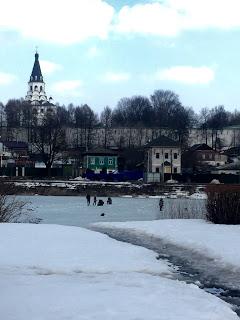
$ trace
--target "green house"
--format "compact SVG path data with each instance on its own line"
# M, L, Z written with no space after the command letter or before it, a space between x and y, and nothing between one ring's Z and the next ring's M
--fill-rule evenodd
M112 150L105 149L101 149L97 148L84 153L83 164L84 162L84 167L85 169L89 169L97 173L101 172L102 170L106 170L107 173L111 172L118 169L118 165L117 162L118 156L116 152Z

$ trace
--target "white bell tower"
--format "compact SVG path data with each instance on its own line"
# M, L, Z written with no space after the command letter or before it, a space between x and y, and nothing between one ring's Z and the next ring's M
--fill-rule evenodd
M35 54L35 60L34 64L28 85L28 91L25 99L31 103L33 105L38 105L47 102L47 97L45 91L45 83L44 83L42 74L39 62L39 55L37 51Z

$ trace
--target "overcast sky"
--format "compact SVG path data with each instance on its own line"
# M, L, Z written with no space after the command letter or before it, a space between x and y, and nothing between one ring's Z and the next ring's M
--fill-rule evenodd
M6 102L10 98L26 97L27 86L34 60L35 47L38 46L41 66L48 96L52 96L56 102L67 105L71 102L78 104L88 103L95 111L100 111L107 105L114 108L120 98L139 94L149 96L155 89L170 89L178 93L184 105L193 107L196 111L203 107L212 107L223 103L229 111L240 107L240 83L239 79L240 67L240 0L88 0L42 0L37 2L30 0L1 0L0 15L0 101Z

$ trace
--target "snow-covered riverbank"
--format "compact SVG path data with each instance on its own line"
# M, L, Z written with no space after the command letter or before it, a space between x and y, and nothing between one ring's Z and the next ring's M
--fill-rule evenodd
M9 180L1 180L1 183L11 184L15 194L25 194L32 195L37 194L41 195L64 196L73 196L86 195L86 193L99 196L122 196L126 195L131 197L142 196L146 197L151 196L164 196L175 198L189 197L193 194L193 199L206 199L206 195L204 194L205 186L206 185L170 183L158 184L148 184L141 181L133 182L128 181L124 182L104 181L90 181L85 179L77 180L36 180L18 179L14 181L13 179Z
M0 294L0 313L3 320L28 320L33 319L56 320L67 319L76 320L83 319L106 320L135 319L144 320L149 319L168 320L238 320L237 316L225 302L201 290L196 286L170 279L174 270L165 262L156 259L156 254L149 250L113 240L104 235L80 228L51 225L0 224L0 284L3 289Z

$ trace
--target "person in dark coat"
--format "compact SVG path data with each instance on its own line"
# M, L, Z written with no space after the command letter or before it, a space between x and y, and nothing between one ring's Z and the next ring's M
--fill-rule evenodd
M103 206L104 205L104 201L100 199L97 204L97 206Z
M108 196L107 203L109 205L113 204L112 203L112 199L109 197Z
M87 203L88 207L90 204L90 200L91 198L89 194L86 195Z
M162 198L159 200L159 210L162 211L163 210L164 202Z
M97 204L97 200L96 196L94 196L93 205L96 206Z

